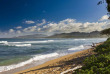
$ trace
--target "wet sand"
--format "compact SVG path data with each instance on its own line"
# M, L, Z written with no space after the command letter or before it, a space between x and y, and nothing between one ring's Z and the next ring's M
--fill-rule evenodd
M25 66L14 69L0 73L1 74L14 74L12 73L17 74L59 74L65 71L71 70L72 68L72 70L78 66L83 66L83 64L82 63L85 58L91 56L91 55L95 55L96 53L92 51L96 48L92 47L92 48L80 51L67 55L63 56L53 60L45 62L44 64L38 65L37 66L33 63L29 65L25 65ZM97 43L97 45L99 45L103 43L102 41L101 43ZM71 74L71 71L68 73Z
M76 52L72 54L67 55L53 60L47 62L38 66L30 68L20 72L14 73L17 74L59 74L70 69L72 69L77 66L79 65L82 66L84 65L82 63L85 58L91 56L91 55L95 55L96 53L92 50L95 50L95 47L92 47L92 48L85 50L81 50L83 51ZM71 74L71 71L67 73L67 74ZM101 44L103 43L98 43L97 46Z

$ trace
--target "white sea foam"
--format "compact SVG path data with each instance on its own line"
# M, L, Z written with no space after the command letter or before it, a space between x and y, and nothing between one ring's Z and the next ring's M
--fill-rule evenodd
M85 39L73 39L76 41L83 40L87 40Z
M15 43L23 43L21 42L7 42L12 44Z
M4 44L8 44L8 41L0 41L0 43Z
M27 46L31 46L31 44L21 44L15 43L11 43L7 41L0 41L1 44L2 42L2 45L11 46L22 47Z
M43 43L54 42L54 40L45 40L43 41L29 41L17 42L7 42L10 43L19 43L17 44L22 43Z
M11 46L22 47L31 46L32 44L30 43L43 43L54 42L54 40L46 40L42 41L29 41L17 42L12 42L4 41L0 41L0 43L7 46Z
M50 53L52 54L39 55L37 55L30 59L26 61L20 63L7 66L0 66L0 72L2 72L6 71L20 67L24 66L25 65L29 64L35 61L47 59L53 57L60 55L57 53Z
M26 41L22 43L45 43L50 42L54 42L54 40L46 40L42 41Z
M8 44L8 46L13 46L20 47L31 46L31 44Z
M68 49L69 50L80 50L85 48L83 47L85 46L81 45L80 46Z

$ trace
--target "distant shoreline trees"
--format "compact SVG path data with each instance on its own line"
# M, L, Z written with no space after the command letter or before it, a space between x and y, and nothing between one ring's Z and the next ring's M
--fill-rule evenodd
M106 2L107 4L107 8L106 6L108 13L107 13L109 16L108 20L109 18L110 20L110 0L102 0L98 2L97 5L99 5ZM102 36L103 35L108 35L106 36L110 37L110 28L106 29L105 29L101 31Z
M106 36L110 37L110 28L102 30L100 34L104 35L108 35Z

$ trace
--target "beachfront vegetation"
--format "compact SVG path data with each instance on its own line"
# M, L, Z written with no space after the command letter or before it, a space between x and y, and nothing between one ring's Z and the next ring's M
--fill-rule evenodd
M83 63L84 65L81 69L77 69L74 73L75 74L110 74L110 38L108 38L105 42L97 47L96 46L96 50L93 51L97 53L96 55L92 55L91 57L87 57L84 61ZM107 9L109 16L110 14L110 0L102 0L98 2L98 6L99 5L105 2L107 3ZM102 31L101 30L101 34L109 36L110 34L110 28L106 29ZM110 18L110 17L108 18L109 20Z
M106 29L105 29L101 31L102 36L103 35L107 35L109 38L110 34L110 28Z
M92 55L92 56L85 59L83 63L85 65L80 69L76 70L74 74L110 74L110 38L108 38L107 41L106 41L102 44L95 48L97 49L93 51L97 53L96 55Z
M107 3L107 7L106 7L109 15L110 13L110 0L101 0L96 4L98 5L102 4L106 2Z

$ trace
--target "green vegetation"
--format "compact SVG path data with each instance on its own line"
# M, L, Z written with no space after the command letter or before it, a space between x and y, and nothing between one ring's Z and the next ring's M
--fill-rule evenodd
M107 3L107 8L106 6L109 16L110 14L110 0L102 0L98 2L97 5L99 5L105 2Z
M107 9L109 13L110 11L110 0L106 0L107 5Z
M110 38L108 38L105 42L97 47L96 46L96 50L93 51L97 53L97 55L92 55L92 56L85 59L83 63L84 65L81 69L77 69L74 74L110 74ZM98 2L98 5L103 3L106 2L107 4L107 9L109 16L110 14L110 0L102 0ZM110 28L109 28L107 29L106 29L102 31L101 32L102 35L106 35L109 36L110 34ZM110 17L108 18L109 20L110 18Z
M107 35L109 38L110 34L110 28L106 29L105 29L101 31L102 36L103 35Z
M108 38L107 41L105 41L101 46L100 44L97 48L96 46L96 50L93 51L98 53L96 54L98 55L92 55L92 56L85 59L83 63L85 65L80 69L76 70L74 74L110 74L110 38Z

